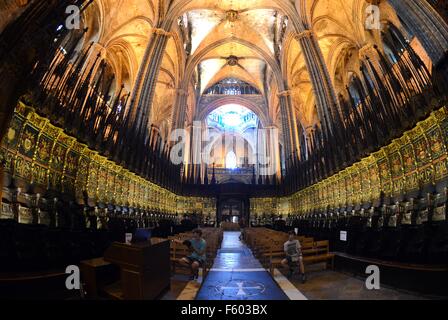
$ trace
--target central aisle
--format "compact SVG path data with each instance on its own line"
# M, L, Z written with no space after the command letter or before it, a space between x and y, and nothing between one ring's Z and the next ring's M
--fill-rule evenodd
M218 253L213 266L201 287L196 297L196 300L288 300L288 297L271 276L261 265L259 261L254 257L250 249L243 243L239 240L240 232L225 232L221 248Z

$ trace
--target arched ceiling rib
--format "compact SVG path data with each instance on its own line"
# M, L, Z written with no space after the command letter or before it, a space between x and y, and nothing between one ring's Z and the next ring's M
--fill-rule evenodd
M262 92L262 85L254 75L248 70L243 67L239 66L233 66L225 65L217 72L211 80L207 82L208 83L204 86L204 91L208 88L222 80L229 78L234 78L248 83L252 85L260 91Z
M343 81L339 81L348 71L357 69L358 50L368 43L376 42L373 33L365 30L365 8L371 0L174 0L170 1L148 0L94 0L96 6L85 16L92 26L87 35L107 51L105 56L117 61L111 64L118 69L120 64L125 65L120 69L123 76L130 75L129 83L133 84L154 28L160 28L172 33L162 57L161 72L157 80L156 105L161 109L175 104L176 97L182 90L189 93L188 104L194 103L207 88L226 78L235 78L251 84L262 93L269 108L267 117L278 120L278 93L287 89L291 90L297 116L310 124L315 116L314 93L304 55L296 35L304 30L305 26L314 32L335 88L344 87ZM380 2L382 19L398 21L386 2ZM195 106L188 105L188 110L194 110ZM164 116L169 117L169 111L164 112ZM188 120L193 116L187 115Z
M269 57L271 70L276 69L280 70L279 64L273 68L272 63L277 64L275 58L276 32L281 16L278 11L271 8L261 8L256 6L267 5L261 1L223 1L218 3L214 1L201 1L201 8L194 8L199 3L194 1L190 5L193 9L184 13L183 22L190 34L190 43L184 46L190 46L190 56L188 69L198 70L201 84L200 89L201 93L218 79L229 77L241 79L253 84L263 93L267 77L265 73L267 61L265 57Z
M141 62L151 34L151 31L156 23L156 13L158 9L158 1L154 0L94 0L95 13L96 21L89 17L89 10L85 13L88 19L89 35L89 41L95 40L107 50L116 46L117 43L126 48L126 55L123 56L130 59L129 63L132 67L131 74L135 77Z

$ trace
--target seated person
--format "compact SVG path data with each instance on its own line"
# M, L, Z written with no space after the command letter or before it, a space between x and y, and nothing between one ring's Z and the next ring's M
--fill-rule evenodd
M191 274L190 281L198 278L198 272L199 268L204 266L206 258L206 241L202 237L202 231L199 229L194 229L193 232L193 239L187 240L181 243L185 245L191 250L191 254L188 256L180 259L179 262L182 265L187 266L191 268L192 276Z
M289 271L288 278L292 277L294 270L294 265L298 263L300 268L300 270L302 277L302 284L306 281L305 271L303 263L303 259L300 242L296 239L294 239L295 235L295 231L289 231L289 239L284 244L284 251L287 257L281 261L282 265L286 267L289 267Z
M239 240L242 241L243 239L243 234L245 226L245 221L243 217L239 220L240 233Z

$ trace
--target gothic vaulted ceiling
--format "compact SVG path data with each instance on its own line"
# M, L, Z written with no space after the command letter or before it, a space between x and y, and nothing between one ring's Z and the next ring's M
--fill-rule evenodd
M344 90L351 72L356 72L359 50L368 43L382 45L378 34L364 29L365 9L372 1L360 0L177 0L170 1L153 0L95 0L85 15L89 29L87 42L94 39L128 89L132 89L147 46L154 29L162 27L169 30L171 35L164 53L161 68L158 75L152 109L152 122L168 130L176 103L176 91L180 89L188 93L186 122L191 122L197 113L197 101L207 88L226 78L235 78L251 84L263 94L267 107L265 116L280 128L278 93L286 86L292 93L292 99L297 118L305 128L317 122L314 93L301 47L296 37L298 25L312 30L316 36L334 86L338 90ZM401 28L400 22L386 2L380 1L381 21L389 21ZM171 21L168 28L164 22L173 10Z

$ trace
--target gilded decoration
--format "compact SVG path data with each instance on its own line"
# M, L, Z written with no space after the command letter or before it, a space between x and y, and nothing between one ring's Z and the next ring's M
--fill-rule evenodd
M20 102L17 107L8 132L2 142L0 150L0 156L6 163L6 172L29 182L33 182L47 188L50 187L73 194L79 199L83 199L85 191L88 197L96 202L156 210L167 213L200 213L206 215L216 215L216 205L215 200L210 198L182 197L175 194L138 176L95 152L66 134L61 129L50 124L48 120L36 114L33 109Z
M402 136L368 157L325 180L298 192L290 197L280 198L257 198L251 199L251 207L255 210L253 215L268 214L280 214L285 217L289 214L303 214L319 210L353 205L354 206L374 201L379 198L382 191L387 196L393 196L416 190L422 185L430 183L435 184L448 176L448 112L446 106L432 113L430 117L420 123L413 129L407 132ZM289 210L279 210L277 204L283 201L289 201ZM270 208L276 208L273 212Z

